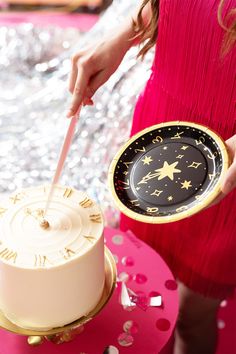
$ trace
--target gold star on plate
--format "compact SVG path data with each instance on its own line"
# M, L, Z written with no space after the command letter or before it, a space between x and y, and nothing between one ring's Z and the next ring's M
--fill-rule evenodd
M173 200L173 196L169 196L167 199L169 200L167 201L172 201Z
M186 180L180 184L182 184L182 185L181 189L185 189L188 190L191 186L192 188L191 181L186 181Z
M189 168L193 168L197 169L202 163L195 162L193 161L191 165L187 166Z
M159 173L159 175L158 180L165 179L163 178L167 177L172 180L174 180L174 173L180 173L181 171L181 170L174 168L177 166L178 162L175 162L169 165L167 161L165 161L162 168L155 170L155 171Z
M183 146L182 145L181 150L185 150L188 149L188 146Z
M156 190L150 195L154 195L158 197L160 196L160 194L164 191Z
M148 165L154 160L150 157L152 156L145 156L144 160L143 158L142 161L145 166L147 164Z

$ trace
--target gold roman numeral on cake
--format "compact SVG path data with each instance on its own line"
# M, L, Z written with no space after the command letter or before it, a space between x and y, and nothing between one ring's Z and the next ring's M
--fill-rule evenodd
M15 263L17 256L17 252L15 252L11 250L7 249L9 248L4 248L0 253L0 258L2 258L8 261L10 260L14 261L12 262Z
M65 198L69 198L71 195L73 191L72 188L66 188L63 194L64 199Z
M36 267L44 267L46 263L47 262L51 264L52 264L47 257L48 256L37 254L39 255L35 255L34 260L35 260L34 265Z
M79 203L81 207L86 208L92 207L93 205L93 201L90 199L86 197L85 199L84 199Z
M92 214L89 216L90 220L91 221L95 223L102 223L102 218L101 214Z
M92 236L82 236L91 243L93 244L96 240L96 238Z
M0 216L1 216L5 213L7 209L5 208L0 207Z
M21 193L17 193L17 194L10 197L10 201L11 200L13 204L15 204L19 201L20 201L22 197Z
M63 251L61 251L61 252L63 256L65 260L66 258L66 260L73 256L76 252L66 247L65 247Z

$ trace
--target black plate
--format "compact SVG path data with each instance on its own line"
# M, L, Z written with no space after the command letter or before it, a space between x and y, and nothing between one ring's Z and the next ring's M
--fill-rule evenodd
M152 223L161 223L179 220L199 211L211 203L220 192L220 186L224 175L229 165L229 160L225 144L221 138L207 127L189 122L167 122L144 130L131 138L121 149L115 157L110 167L109 178L113 196L119 208L123 213L136 220Z

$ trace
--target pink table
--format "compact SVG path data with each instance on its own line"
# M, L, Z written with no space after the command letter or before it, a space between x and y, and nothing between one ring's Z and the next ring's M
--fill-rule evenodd
M37 347L32 347L28 345L26 337L0 330L0 354L69 354L146 354L171 353L171 346L172 334L175 326L178 310L178 302L177 287L172 274L167 266L160 256L148 246L139 240L131 233L124 233L115 229L105 228L106 244L115 257L117 263L118 279L126 279L126 286L139 296L137 305L133 308L126 309L119 303L120 285L116 288L109 302L98 316L85 325L84 331L70 342L57 345L47 341ZM147 305L149 297L162 295L163 303L162 307L151 307Z

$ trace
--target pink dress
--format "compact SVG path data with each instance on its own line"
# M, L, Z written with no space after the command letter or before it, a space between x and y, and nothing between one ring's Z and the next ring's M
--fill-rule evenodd
M217 20L218 0L160 0L159 32L152 72L144 91L139 98L135 110L131 135L149 126L162 122L174 120L185 120L204 124L214 129L226 140L236 133L236 45L222 61L219 56L220 49L224 33ZM236 284L236 191L234 189L221 203L184 220L168 224L154 225L138 222L121 215L121 228L125 230L130 229L140 238L152 246L165 259L175 276L193 290L207 296L219 298L223 298L231 294ZM225 12L236 6L236 0L225 0Z

